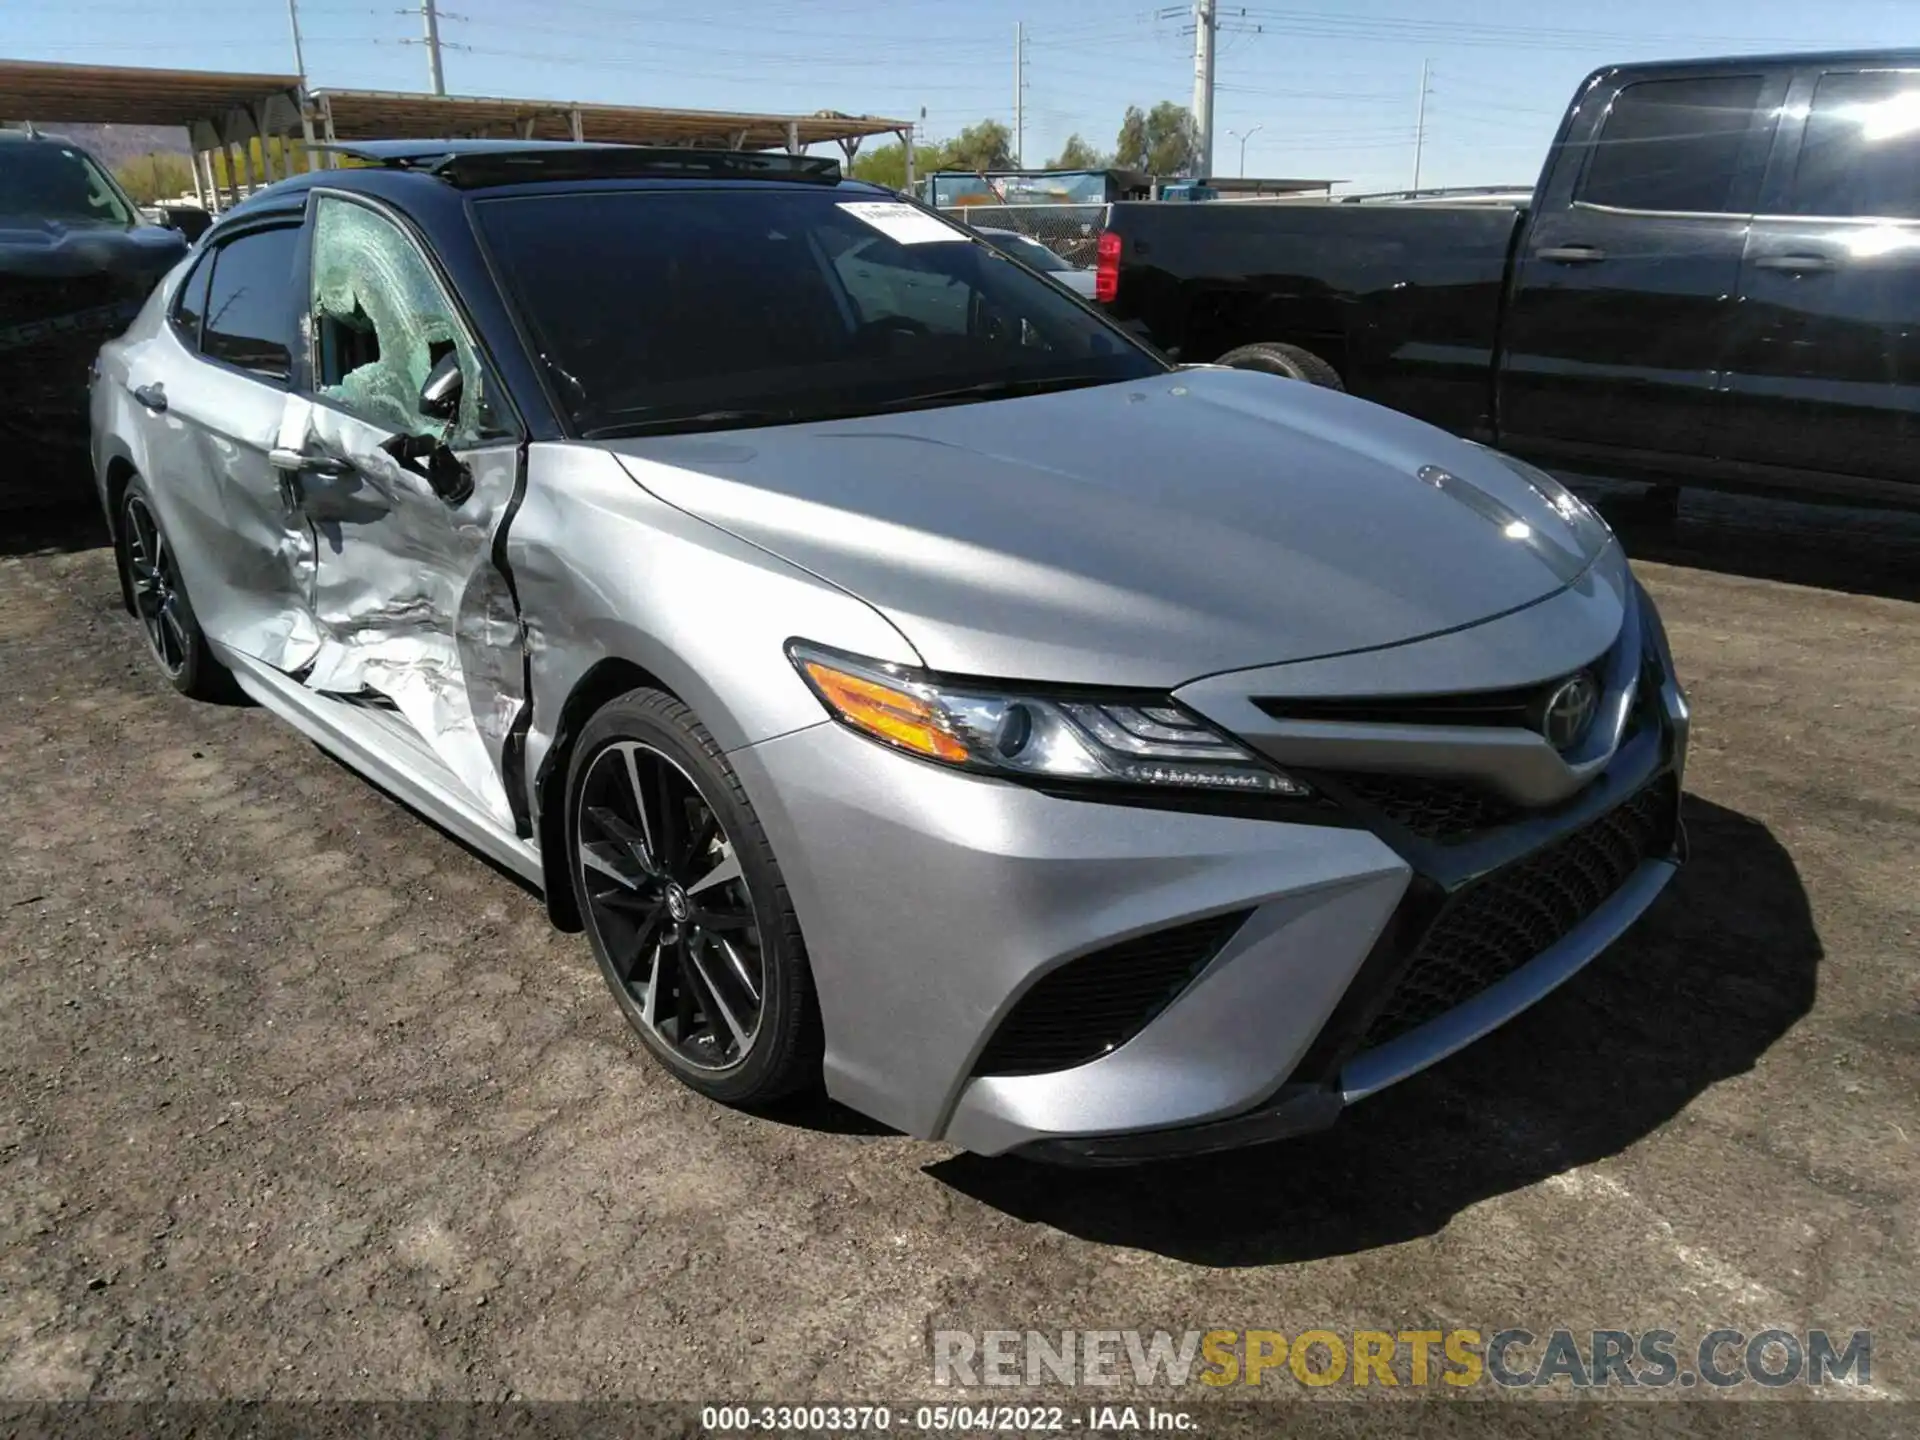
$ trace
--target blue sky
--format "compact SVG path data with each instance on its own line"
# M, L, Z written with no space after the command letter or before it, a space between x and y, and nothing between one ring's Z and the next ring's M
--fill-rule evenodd
M1088 0L695 0L445 0L443 28L446 74L450 92L702 108L841 111L918 118L938 137L988 115L1012 123L1015 22L1028 27L1025 159L1041 164L1073 130L1109 148L1125 105L1192 96L1190 5L1139 9ZM1225 132L1254 130L1245 148L1246 174L1336 177L1360 188L1399 188L1411 183L1421 62L1431 61L1423 184L1530 182L1565 101L1583 72L1609 61L1684 55L1920 43L1920 0L1611 0L1601 7L1564 0L1222 0L1215 171L1231 175L1240 165L1240 141ZM255 71L292 69L291 41L283 0L52 0L12 0L0 9L0 54L11 58ZM299 0L311 83L345 88L426 89L427 69L418 16L400 12L405 0Z

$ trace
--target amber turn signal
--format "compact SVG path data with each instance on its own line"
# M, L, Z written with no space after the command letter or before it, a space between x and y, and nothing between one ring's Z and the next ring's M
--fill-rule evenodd
M843 720L883 740L915 753L953 763L964 763L970 757L967 748L937 723L935 710L929 704L909 692L831 668L816 660L805 660L804 670L820 695Z

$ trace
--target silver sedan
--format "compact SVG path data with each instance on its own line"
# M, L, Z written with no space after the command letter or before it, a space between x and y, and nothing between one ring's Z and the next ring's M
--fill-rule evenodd
M814 1085L900 1130L976 1150L1102 1162L1299 1134L1518 1014L1618 938L1675 872L1688 715L1655 610L1596 515L1541 472L1346 395L1248 372L1176 368L963 228L811 158L479 142L367 145L361 165L287 180L223 217L98 360L92 396L94 462L126 593L164 675L191 696L237 689L543 892L555 923L585 931L617 1004L664 1067L716 1101L757 1105Z

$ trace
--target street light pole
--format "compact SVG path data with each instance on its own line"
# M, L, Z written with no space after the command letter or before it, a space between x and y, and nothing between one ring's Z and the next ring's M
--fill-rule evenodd
M1249 138L1263 128L1263 124L1256 124L1244 132L1230 130L1226 132L1230 138L1238 139L1240 147L1238 175L1244 179L1246 146Z
M1417 193L1420 187L1425 133L1425 116L1426 102L1430 89L1430 60L1424 60L1422 65L1416 132L1416 143L1413 172L1413 191Z

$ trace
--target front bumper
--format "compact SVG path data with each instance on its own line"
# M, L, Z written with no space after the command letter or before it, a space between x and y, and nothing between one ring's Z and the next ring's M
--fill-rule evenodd
M1626 739L1576 797L1459 846L1432 847L1360 811L1266 819L1148 809L1062 798L913 761L827 722L734 752L732 760L778 854L807 942L826 1027L826 1087L834 1097L903 1131L989 1155L1013 1151L1088 1164L1240 1146L1323 1127L1348 1105L1445 1057L1530 1006L1604 950L1651 904L1680 863L1678 806L1688 718L1655 617L1644 642L1657 658ZM1210 917L1228 917L1230 934L1139 1028L1095 1059L1018 1074L993 1064L1010 1021L1047 981ZM1437 1012L1395 1017L1449 918L1502 900L1498 886L1536 862L1584 845L1608 872L1540 948L1487 971L1485 984ZM1613 832L1632 816L1630 854Z
M1264 1100L1305 1054L1407 890L1411 867L1368 830L1121 807L1067 799L918 763L828 722L734 752L730 758L772 841L802 925L826 1027L826 1089L837 1099L911 1134L994 1154L1046 1137L1186 1125L1237 1112ZM1146 1028L1102 1058L1046 1074L974 1076L975 1065L998 1026L1030 984L1069 961L1175 925L1233 912L1251 912L1191 985Z

